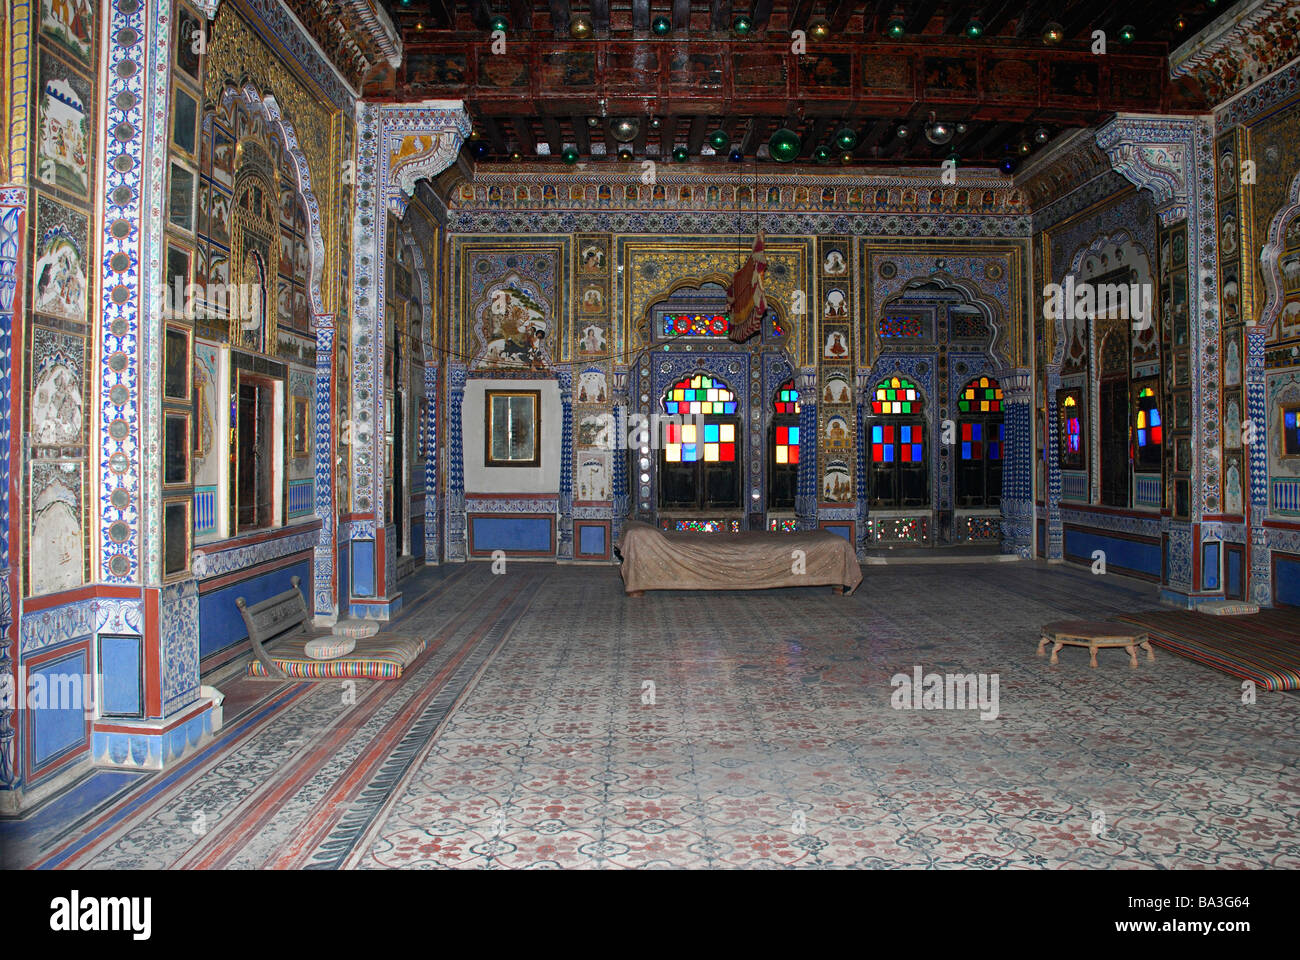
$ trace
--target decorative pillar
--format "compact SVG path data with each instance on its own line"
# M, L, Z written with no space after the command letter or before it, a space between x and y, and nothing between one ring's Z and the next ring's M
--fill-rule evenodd
M431 179L454 163L471 124L461 101L433 101L405 104L385 104L363 101L357 103L358 148L357 159L357 211L354 225L353 306L353 378L355 442L350 449L353 482L350 508L357 530L374 530L374 596L354 599L352 606L374 619L387 619L401 604L384 529L386 489L384 471L385 410L383 400L388 385L384 382L386 263L388 212L402 217L420 179ZM459 409L453 412L454 422L458 422Z
M815 367L802 367L797 379L800 398L800 429L799 464L796 489L796 512L799 530L814 530L818 528L818 513L819 479L817 473L817 374Z
M14 407L12 393L15 388L12 365L8 359L14 356L13 348L16 308L21 309L16 300L17 286L25 265L23 256L28 192L25 187L6 187L0 191L0 355L7 360L0 366L0 810L14 808L5 798L19 783L19 769L17 761L14 701L19 694L16 674L18 639L12 601L17 591L17 574L11 563L11 539L16 546L16 531L11 522L11 468L21 454L21 445L11 426Z
M440 369L437 364L427 364L424 373L424 395L427 400L427 414L425 420L417 426L425 455L425 563L436 564L439 559L438 545L440 534L438 523L438 440L437 427L440 379L439 375Z
M1034 504L1032 484L1034 447L1032 429L1033 380L1030 369L1018 369L1002 374L1004 439L1002 454L1003 462L1001 504L1001 520L1002 552L1028 559L1031 555L1033 540Z
M448 478L446 529L446 556L449 561L464 562L467 558L467 550L462 437L462 409L468 369L462 363L451 363L448 367Z
M1178 117L1119 114L1096 131L1096 143L1108 155L1112 168L1138 187L1150 190L1162 227L1187 221L1188 303L1191 316L1190 359L1192 409L1198 412L1192 423L1191 443L1194 454L1190 484L1189 519L1168 521L1168 559L1165 573L1180 571L1161 592L1163 599L1189 607L1222 596L1222 592L1199 596L1192 572L1199 551L1202 519L1221 513L1221 452L1218 416L1221 372L1216 256L1215 182L1212 117Z
M627 469L628 449L633 440L629 435L629 407L628 390L630 375L626 367L616 366L613 372L613 395L611 399L615 413L615 449L613 455L612 479L613 511L611 527L611 542L617 544L630 512L629 481Z
M864 558L871 541L868 531L870 516L868 485L868 466L867 454L869 447L867 432L867 416L870 397L870 369L855 372L855 386L857 414L856 485L856 548L859 558Z
M562 559L572 559L574 551L573 534L573 487L574 461L572 449L573 443L573 406L572 369L567 364L557 367L556 374L560 389L562 429L557 541L557 558Z
M336 398L333 372L334 354L334 316L327 314L317 314L314 319L316 334L316 354L314 442L315 449L314 502L316 515L322 522L318 542L314 551L313 575L314 585L314 612L318 621L332 622L338 619L339 612L336 599L336 567L334 475L336 430L335 423Z

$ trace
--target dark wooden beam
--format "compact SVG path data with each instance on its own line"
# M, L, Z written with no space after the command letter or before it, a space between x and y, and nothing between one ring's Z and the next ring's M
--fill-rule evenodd
M673 0L672 9L672 25L675 33L684 35L689 34L690 26L690 0Z
M477 29L484 30L488 29L492 15L487 0L471 0L470 5L470 10L471 20L473 24Z
M638 158L644 158L646 155L646 146L648 135L650 131L649 127L650 117L646 116L640 119L639 128L638 132L632 143L632 147L634 152L634 156Z
M579 151L584 157L589 156L591 152L590 139L586 116L571 116L570 121L574 130L576 146Z
M504 156L507 152L506 142L500 127L496 119L492 117L485 117L482 121L482 132L486 134L494 152Z
M996 8L995 12L990 15L985 25L985 36L993 36L999 33L1005 25L1011 15L1017 8L1014 0L1004 0Z
M767 118L759 116L751 116L743 133L739 134L739 143L742 151L747 159L753 159L758 145L763 137L767 123Z
M730 30L732 5L731 0L711 0L711 26L714 31Z
M556 37L566 36L569 28L570 8L568 0L548 0L553 32Z
M679 117L674 114L670 114L664 118L659 132L660 138L660 151L661 159L668 159L677 144L679 127Z
M837 35L844 31L848 23L859 4L848 0L833 0L828 16L829 24L833 35Z
M533 6L530 0L509 0L510 18L512 31L532 33L532 20Z
M897 125L893 120L880 120L873 123L867 135L862 138L856 151L857 156L874 157L873 150L893 136Z
M917 4L911 16L907 21L906 27L908 34L921 34L931 20L938 5L938 0L926 0Z
M798 29L803 29L807 26L813 7L813 0L794 0L791 12L790 23L791 30Z
M697 115L691 118L688 137L688 147L691 155L698 155L703 145L704 139L708 131L707 127L708 119L707 115Z
M552 156L558 157L562 149L562 138L560 124L554 116L542 116L541 121L546 140L550 148Z
M1023 38L1031 35L1037 30L1039 25L1046 22L1047 4L1042 0L1026 4L1017 24L1015 34L1016 38Z
M891 16L897 0L876 0L875 7L869 22L864 23L864 33L879 35L883 34L887 23Z
M632 22L634 32L638 34L648 34L650 27L650 13L649 0L633 0L632 9Z
M593 32L595 36L608 36L610 18L609 11L609 0L591 0L591 18L593 25Z
M766 27L770 19L773 5L773 0L755 0L753 8L753 18L756 29L760 30Z
M514 132L518 150L526 157L535 154L536 142L527 118L517 116L511 118L511 125Z

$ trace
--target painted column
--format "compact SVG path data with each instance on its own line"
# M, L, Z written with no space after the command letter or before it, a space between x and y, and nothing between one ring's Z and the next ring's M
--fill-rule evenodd
M819 480L817 472L817 449L818 445L817 426L817 375L815 367L802 367L797 379L800 399L800 424L799 465L796 490L796 512L799 530L818 530L818 512Z
M314 494L315 511L322 523L314 553L314 611L317 618L327 621L338 620L339 612L336 601L337 559L335 540L335 438L337 434L335 423L336 398L333 371L334 349L334 316L326 314L317 314L314 319L317 339L316 352L314 445L315 449Z
M1112 168L1140 188L1150 189L1162 227L1187 221L1188 278L1188 302L1192 317L1190 353L1192 408L1200 414L1193 417L1191 441L1194 457L1192 468L1189 520L1168 521L1167 587L1161 591L1164 598L1189 607L1197 604L1195 574L1202 519L1221 512L1221 454L1218 412L1221 373L1216 256L1215 186L1212 119L1208 116L1174 117L1120 114L1096 131L1096 143L1108 155Z
M613 394L611 398L615 415L615 449L613 455L612 480L613 510L611 529L611 542L617 545L630 511L629 482L627 470L628 450L633 444L633 438L629 436L629 403L628 390L630 375L627 368L616 366L613 373Z
M381 546L386 496L384 461L385 412L383 400L387 386L384 382L386 262L388 211L402 217L420 179L431 179L454 163L471 123L461 101L434 101L406 104L384 104L362 101L357 104L358 148L353 280L354 330L353 376L355 441L350 450L353 485L350 512L362 529L375 529L376 545L373 553L375 596L354 600L353 610L377 619L388 619L401 603L394 583L396 572L389 559L393 551ZM453 432L458 428L459 408L452 410ZM454 540L449 534L449 557Z
M1002 454L1003 464L1001 502L1001 518L1002 552L1028 559L1031 555L1033 539L1034 505L1032 485L1034 448L1032 430L1033 379L1029 369L1018 369L1002 374L1004 439Z
M557 536L557 558L562 559L572 559L574 554L573 529L573 486L574 462L572 450L573 444L573 406L572 371L568 365L559 365L556 369L556 376L560 387L562 427L558 525Z
M12 365L15 318L21 307L17 294L20 280L26 271L23 257L28 193L25 187L0 188L0 357L7 358L0 366L0 810L11 807L2 796L17 787L19 778L14 701L19 696L16 671L18 641L13 600L17 591L17 574L11 563L11 540L17 534L11 524L11 490L15 480L11 472L21 450L14 447L18 436L11 426L14 409L12 393L16 386Z
M425 421L419 425L426 455L425 464L425 563L436 564L439 560L438 544L441 533L438 524L438 443L437 424L439 400L440 370L437 365L426 365L424 375L424 394L427 401L427 415Z
M448 560L464 562L467 558L467 552L462 433L462 409L467 369L464 364L453 363L449 365L448 418L449 447L448 460L448 498L446 524L447 535L446 554Z
M855 383L857 415L856 483L855 487L856 503L856 550L859 558L864 558L871 541L868 531L870 516L868 485L868 461L867 414L870 395L870 370L858 370L855 375Z

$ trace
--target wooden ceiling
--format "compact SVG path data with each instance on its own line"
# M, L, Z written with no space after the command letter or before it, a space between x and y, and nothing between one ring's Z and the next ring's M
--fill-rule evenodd
M391 100L464 99L481 142L467 145L474 159L553 160L571 146L586 160L615 159L621 147L637 158L667 159L675 147L686 147L693 163L726 163L727 153L739 148L746 160L768 160L766 143L776 129L787 126L801 137L800 163L812 163L817 146L830 146L836 164L843 156L832 140L846 126L857 134L851 164L927 165L956 153L963 163L997 164L1006 158L1021 159L1064 130L1097 124L1116 111L1161 112L1202 109L1199 93L1187 82L1169 83L1167 53L1234 4L1228 0L1142 3L1095 0L737 0L469 0L382 0L403 38L404 60L397 70L381 67L367 78L365 96ZM931 115L959 131L948 143L932 144L923 130ZM625 144L615 139L612 122L635 119L637 134ZM493 49L491 26L497 16L506 19L505 49ZM577 17L590 22L591 36L575 40L570 28ZM720 129L728 136L720 156L710 156L710 137ZM1059 24L1064 39L1049 45L1042 37L1048 24ZM807 32L806 52L791 51L794 30ZM1106 33L1106 55L1091 52L1096 29ZM750 17L753 29L742 37L733 27L738 16ZM672 28L665 36L654 35L651 23L663 16ZM1123 44L1118 36L1125 25L1134 28L1137 39ZM895 18L904 24L902 38L885 32ZM818 23L828 27L828 37L817 41L810 32ZM978 39L966 35L972 19L983 26Z

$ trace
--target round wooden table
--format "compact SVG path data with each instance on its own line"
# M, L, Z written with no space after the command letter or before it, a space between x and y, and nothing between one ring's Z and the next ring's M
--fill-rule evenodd
M1106 647L1123 647L1130 655L1130 667L1138 667L1137 646L1146 651L1148 661L1154 661L1154 652L1151 647L1147 633L1136 625L1113 621L1062 621L1049 622L1042 629L1037 654L1042 657L1046 643L1054 642L1049 663L1058 664L1058 651L1065 645L1088 646L1091 656L1090 667L1097 668L1097 650Z

